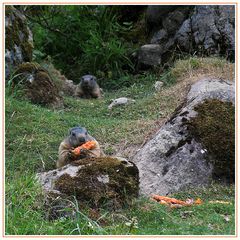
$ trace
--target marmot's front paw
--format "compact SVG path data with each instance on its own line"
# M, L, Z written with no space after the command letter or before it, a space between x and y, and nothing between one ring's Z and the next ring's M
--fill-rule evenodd
M86 156L87 155L89 151L87 149L83 148L83 150L82 148L80 154Z
M68 157L69 159L73 159L75 156L74 152L72 151L74 150L69 150L68 153Z

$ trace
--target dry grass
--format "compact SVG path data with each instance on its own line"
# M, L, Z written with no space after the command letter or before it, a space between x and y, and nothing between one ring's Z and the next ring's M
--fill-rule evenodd
M200 58L192 57L186 60L180 60L176 61L173 68L171 70L172 73L175 78L177 78L177 81L189 81L189 83L195 82L196 78L209 77L213 77L227 80L234 81L235 77L235 64L229 62L224 59L216 58L212 57L204 58Z
M129 135L126 140L125 140L115 146L116 150L119 155L126 157L130 159L136 154L137 150L153 137L159 129L171 116L173 112L185 99L191 87L191 85L200 80L206 78L217 78L226 80L235 81L235 65L223 59L215 58L192 58L192 57L186 60L178 60L170 71L172 76L176 79L176 83L167 88L165 88L154 96L149 102L148 107L145 103L145 107L148 108L149 114L154 112L161 111L162 113L161 118L156 118L152 120L149 119L136 121L133 122L133 126L127 126L125 130L121 129Z

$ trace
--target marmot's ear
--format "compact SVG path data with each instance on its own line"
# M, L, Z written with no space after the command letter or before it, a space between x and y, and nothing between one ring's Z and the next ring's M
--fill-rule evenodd
M70 128L68 133L69 133L70 136L71 134L72 128Z

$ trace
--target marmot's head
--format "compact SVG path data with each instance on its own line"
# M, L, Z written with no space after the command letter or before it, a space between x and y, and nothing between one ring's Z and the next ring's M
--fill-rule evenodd
M81 81L80 83L83 88L93 88L95 86L96 82L96 77L92 75L85 75L81 77Z
M68 135L69 143L72 147L76 147L81 145L85 143L87 140L88 133L86 129L87 128L82 127L78 127L80 126L72 128L69 131L69 137Z

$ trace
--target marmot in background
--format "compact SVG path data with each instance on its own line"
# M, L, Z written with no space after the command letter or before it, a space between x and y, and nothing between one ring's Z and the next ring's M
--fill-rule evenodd
M99 143L96 140L96 139L89 135L86 129L82 127L74 127L69 130L69 134L60 144L58 153L59 155L58 160L56 164L58 168L68 164L73 161L88 157L98 157L102 156L102 152L101 152ZM96 146L95 148L91 150L87 150L83 149L81 151L81 155L76 157L73 153L73 149L89 141L94 141L92 140L96 141Z
M96 77L92 75L85 75L81 77L81 81L80 82L77 86L75 92L75 96L82 98L88 98L86 99L93 98L101 98L101 90L99 86L96 81Z

